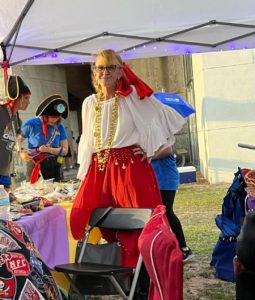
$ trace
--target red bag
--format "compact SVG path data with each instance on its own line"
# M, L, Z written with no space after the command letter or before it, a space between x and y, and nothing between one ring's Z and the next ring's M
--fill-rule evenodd
M139 238L138 245L141 254L145 265L151 280L150 288L148 300L183 300L183 256L176 238L174 234L171 230L165 215L165 206L159 204L154 211L150 220L144 228Z

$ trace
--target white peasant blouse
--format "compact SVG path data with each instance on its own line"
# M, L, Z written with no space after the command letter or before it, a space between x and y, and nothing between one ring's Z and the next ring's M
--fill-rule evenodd
M185 123L185 119L173 109L161 103L153 96L140 100L134 87L132 93L125 97L119 95L118 119L115 137L112 148L120 148L134 145L138 145L146 152L148 157L152 157L161 146L172 146L175 142L174 134L182 128ZM77 178L83 180L86 175L91 162L92 156L96 151L95 147L94 138L95 110L96 98L94 94L85 99L82 106L82 133L79 144L78 153L78 162L80 166L78 171ZM102 149L105 149L108 138L108 133L110 128L114 98L102 102L102 120L101 125Z

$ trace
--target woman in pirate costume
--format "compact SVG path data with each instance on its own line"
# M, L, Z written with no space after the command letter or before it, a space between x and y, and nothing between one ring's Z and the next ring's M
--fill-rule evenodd
M55 181L61 181L61 166L64 154L66 155L68 148L67 135L61 120L63 118L67 118L68 114L68 106L64 99L60 95L56 94L48 97L40 103L36 111L36 118L32 118L25 121L21 128L21 135L20 140L28 139L28 149L22 151L21 157L27 161L27 178L31 183L35 183L38 179L41 174L44 179L49 179L54 178Z
M70 224L74 238L81 240L84 236L84 230L94 207L130 207L153 208L162 203L158 186L153 170L147 159L154 156L160 149L173 145L175 141L174 134L180 130L186 121L172 109L162 104L152 96L153 91L142 80L137 77L113 50L104 50L98 54L92 69L92 78L96 93L86 98L83 103L82 112L82 134L79 145L78 154L79 171L78 176L82 181L71 211ZM131 266L135 265L138 257L137 239L139 235L135 234L127 238L124 233L119 233L118 238L122 247L122 264Z
M7 81L6 90L7 94L7 98L5 102L0 105L0 168L0 184L4 186L8 191L11 185L11 176L12 170L11 170L13 155L13 151L16 145L17 135L20 131L21 121L17 112L21 110L26 110L29 104L30 97L31 93L30 90L23 80L18 76L10 76Z

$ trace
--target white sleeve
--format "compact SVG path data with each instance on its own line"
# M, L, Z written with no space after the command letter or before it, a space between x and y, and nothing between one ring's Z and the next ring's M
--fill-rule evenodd
M77 174L77 178L81 180L83 180L85 177L87 173L91 161L93 150L93 128L90 126L93 126L94 122L94 111L93 100L93 96L90 96L84 100L82 107L82 132L78 148L78 154L77 161L79 165L79 169Z
M135 90L127 97L126 101L134 120L137 129L139 133L139 144L146 152L148 157L153 156L158 149L162 146L172 146L175 142L175 134L181 130L186 121L180 114L170 107L165 105L160 102L153 96L148 97L141 101L137 96Z

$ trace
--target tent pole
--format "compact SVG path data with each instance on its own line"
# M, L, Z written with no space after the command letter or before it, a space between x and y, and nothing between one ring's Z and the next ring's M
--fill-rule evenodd
M3 55L3 62L6 61L7 57L6 51L6 47L2 41L1 46L1 47Z
M3 60L2 67L4 70L4 76L6 80L8 77L8 73L7 71L10 66L9 63L13 50L15 46L16 41L22 22L27 14L29 10L34 2L34 0L29 0L23 9L20 15L16 21L13 27L9 33L6 37L1 44L4 59ZM14 43L13 43L8 59L7 57L6 48L12 39L15 34L15 36Z
M20 15L16 21L14 25L9 33L3 41L4 45L8 45L17 30L18 29L19 29L22 22L34 2L34 0L29 0L23 9Z
M3 61L1 65L1 67L3 70L3 82L4 92L4 96L6 93L6 84L5 84L8 77L8 72L9 62L7 58L6 49L6 45L5 47L4 43L1 43L1 47L3 55ZM4 98L0 98L0 101L3 102L4 102Z
M1 47L3 55L3 61L1 65L1 67L3 70L4 74L3 78L4 82L7 80L8 76L9 61L7 57L6 48L6 46L2 43L1 42ZM4 90L5 88L5 83L4 85Z
M227 43L240 39L250 36L255 34L255 31L242 35L226 40L224 40L218 43L214 44L215 47L219 46L223 44Z

